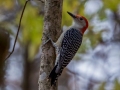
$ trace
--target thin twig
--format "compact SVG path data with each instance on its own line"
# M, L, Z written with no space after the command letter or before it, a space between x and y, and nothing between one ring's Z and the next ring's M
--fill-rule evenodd
M8 56L7 56L5 60L9 58L12 54L14 51L17 40L20 28L22 19L26 6L28 2L29 1L31 0L27 0L25 3L24 8L23 6L22 15L21 13L19 24L17 32L14 43L13 47L12 52L10 52Z

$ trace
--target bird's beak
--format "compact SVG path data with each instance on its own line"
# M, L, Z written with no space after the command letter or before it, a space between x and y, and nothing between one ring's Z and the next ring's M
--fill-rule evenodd
M76 18L76 15L73 14L69 12L67 12L72 18Z

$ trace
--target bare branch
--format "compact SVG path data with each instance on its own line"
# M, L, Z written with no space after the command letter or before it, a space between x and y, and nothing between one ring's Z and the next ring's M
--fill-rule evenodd
M13 48L12 50L6 58L5 60L9 58L12 54L14 51L17 40L20 29L22 19L26 6L28 2L29 1L31 0L27 0L25 3L24 7L23 8L22 13L20 19L18 28L17 32L14 43Z

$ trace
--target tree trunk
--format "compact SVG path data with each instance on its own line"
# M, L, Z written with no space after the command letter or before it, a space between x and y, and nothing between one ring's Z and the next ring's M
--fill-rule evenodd
M10 40L9 33L5 30L2 28L0 28L0 88L3 89L4 87L4 80L5 68L4 70L5 66L5 59L8 53L9 46L10 44Z
M44 27L42 40L42 48L41 46L42 51L40 67L39 85L39 90L57 90L57 85L56 87L54 86L51 87L50 83L51 82L47 81L48 76L50 73L50 72L53 68L55 64L55 58L56 58L55 54L55 50L50 42L46 43L48 44L43 45L48 39L46 36L47 35L55 42L57 40L61 33L61 27L62 11L62 6L63 0L45 0L45 4L44 11L45 9L44 22Z

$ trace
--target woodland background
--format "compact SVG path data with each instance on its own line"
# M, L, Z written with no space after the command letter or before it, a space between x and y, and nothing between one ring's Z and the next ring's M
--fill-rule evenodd
M82 45L78 52L74 58L64 71L59 79L58 90L120 90L120 0L64 0L63 2L62 23L61 27L66 28L71 25L72 21L71 17L67 14L67 10L73 13L78 13L86 17L89 21L89 27L84 36ZM40 50L41 40L43 28L44 6L43 2L37 0L33 0L28 3L22 20L22 23L18 39L16 45L15 50L11 57L6 60L4 59L8 53L12 51L13 43L15 39L16 34L22 9L25 2L25 0L0 0L0 90L38 90L38 83L40 63Z

